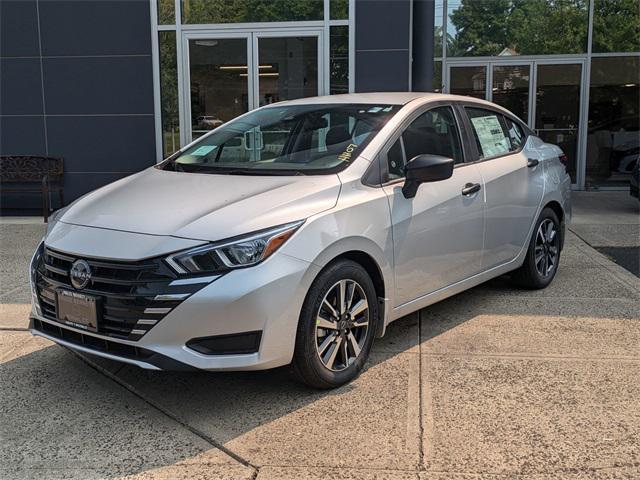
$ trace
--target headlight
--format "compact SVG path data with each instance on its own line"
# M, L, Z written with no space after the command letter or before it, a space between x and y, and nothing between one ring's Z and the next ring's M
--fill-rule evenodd
M44 250L44 240L42 240L38 246L32 257L30 264L29 271L29 281L32 298L32 305L37 315L41 316L42 314L38 298L37 297L37 289L36 285L37 277L37 270L39 262Z
M221 272L231 269L252 266L266 259L285 243L302 224L302 220L251 234L231 241L208 245L170 255L166 260L169 265L180 274L193 274Z

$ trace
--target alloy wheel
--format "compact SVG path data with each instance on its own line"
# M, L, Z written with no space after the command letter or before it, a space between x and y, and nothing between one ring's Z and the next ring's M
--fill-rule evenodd
M328 290L321 303L316 316L315 341L317 354L325 367L333 371L342 371L349 367L359 356L367 338L369 323L369 305L363 289L355 280L343 279L336 283Z
M547 217L540 225L536 234L534 258L537 272L543 277L547 277L552 274L557 264L559 248L559 239L554 222Z

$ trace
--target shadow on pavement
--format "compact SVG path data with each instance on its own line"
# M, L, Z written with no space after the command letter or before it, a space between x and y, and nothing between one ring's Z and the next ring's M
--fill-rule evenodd
M355 382L333 391L316 391L291 381L286 368L260 372L232 373L179 373L147 371L102 360L95 363L119 381L119 386L65 349L40 343L31 351L13 353L0 364L0 459L20 471L77 470L79 478L114 478L199 459L209 465L239 465L215 446L220 445L248 464L338 466L417 470L420 466L420 353L441 354L454 347L463 352L492 347L490 337L510 335L509 328L519 328L524 341L513 348L546 351L576 348L598 352L600 335L597 324L603 321L612 336L625 334L610 329L611 323L637 318L637 292L616 281L602 268L590 268L586 276L583 260L576 260L578 252L569 251L566 267L560 269L556 280L546 291L523 291L510 286L507 277L498 278L390 324L387 335L377 341L366 370ZM634 349L631 339L604 346L623 356ZM467 332L456 343L445 343L456 328ZM551 332L534 331L546 322L555 327ZM528 346L526 341L537 336L546 340ZM481 325L479 319L494 318L493 324ZM572 335L587 335L578 343ZM565 320L570 317L576 322L572 327ZM554 336L564 338L554 346ZM345 449L345 442L359 447ZM590 319L583 326L579 317Z

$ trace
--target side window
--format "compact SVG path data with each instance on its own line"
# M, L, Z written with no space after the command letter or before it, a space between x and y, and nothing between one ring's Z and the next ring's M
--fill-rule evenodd
M511 151L515 151L519 150L524 146L525 140L525 136L523 131L521 127L510 119L505 116L505 123L507 128L507 132L510 140L511 146Z
M414 120L405 130L402 135L389 150L387 154L388 171L390 180L404 177L404 164L420 154L432 154L453 158L456 164L464 162L464 158L454 114L451 107L436 107L424 113Z
M404 173L403 168L405 164L404 155L402 145L402 141L399 137L387 153L388 171L389 180L393 180L404 177Z
M481 159L507 154L511 151L511 142L504 129L500 114L487 110L467 107L465 109L469 117L473 132Z
M418 117L409 125L402 135L407 162L418 155L425 154L441 155L454 159L455 163L463 163L463 158L461 146L453 111L450 107L437 107L426 112Z

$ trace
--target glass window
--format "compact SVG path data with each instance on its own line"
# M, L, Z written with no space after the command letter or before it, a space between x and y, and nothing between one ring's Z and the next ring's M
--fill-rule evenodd
M514 122L510 119L506 117L502 117L504 118L511 146L511 151L516 151L521 149L524 145L526 138L522 129L521 126Z
M324 174L337 172L345 168L402 106L367 104L313 104L301 105L275 106L254 111L243 117L226 123L193 145L179 156L162 164L161 168L176 171L203 173L258 175L275 175Z
M491 111L474 108L466 108L467 113L471 122L472 129L480 157L482 159L503 155L511 151L511 143L505 131L501 120L502 116Z
M402 147L399 146L400 142L396 142L387 155L389 179L404 177L404 164L419 155L426 154L439 155L454 159L456 164L464 161L457 126L453 112L450 107L437 107L426 112L414 120L405 130L402 134Z
M264 37L258 39L258 57L261 66L266 68L260 69L258 81L259 87L259 107L280 101L315 96L319 95L318 84L318 37L314 36L307 37Z
M593 41L592 52L635 52L640 51L640 6L637 0L594 0Z
M163 157L168 157L180 148L180 135L179 122L176 47L176 36L175 31L161 31L159 34L159 55L161 107Z
M248 111L248 83L247 40L242 38L197 39L189 41L189 55L192 133L193 140L203 135L214 128ZM261 70L261 74L273 71L269 69ZM260 84L261 90L263 86L262 80Z
M578 144L578 130L580 114L580 97L582 70L582 64L560 64L556 65L537 65L537 87L535 97L536 104L535 127L540 138L547 142L558 145L567 156L568 160L567 170L575 184L576 176L577 152Z
M592 58L590 88L586 164L586 177L587 185L606 185L617 186L628 185L633 168L640 156L640 57Z
M330 94L349 93L349 26L331 26L330 31Z
M492 96L493 102L509 110L519 118L527 123L528 120L529 91L530 77L530 65L509 65L499 66L497 65L493 67L493 77Z
M171 25L175 24L175 0L157 0L157 4L158 22L159 25Z
M183 23L194 24L225 23L274 22L317 20L323 20L324 9L323 0L280 0L276 1L272 0L182 0L182 15Z
M434 7L434 57L438 58L443 56L443 28L444 0L436 0Z
M404 177L404 167L405 163L401 137L396 141L387 153L388 175L388 181Z
M349 15L349 0L330 0L330 19L335 20L348 19Z
M448 7L447 31L452 35L447 41L448 56L496 56L584 53L586 49L588 25L588 0L493 0L489 1L467 0L449 0Z
M486 66L469 66L467 67L451 67L450 72L450 93L469 96L482 99L486 98Z
M434 92L438 93L442 92L443 88L442 73L442 61L435 61L434 64L433 89Z

